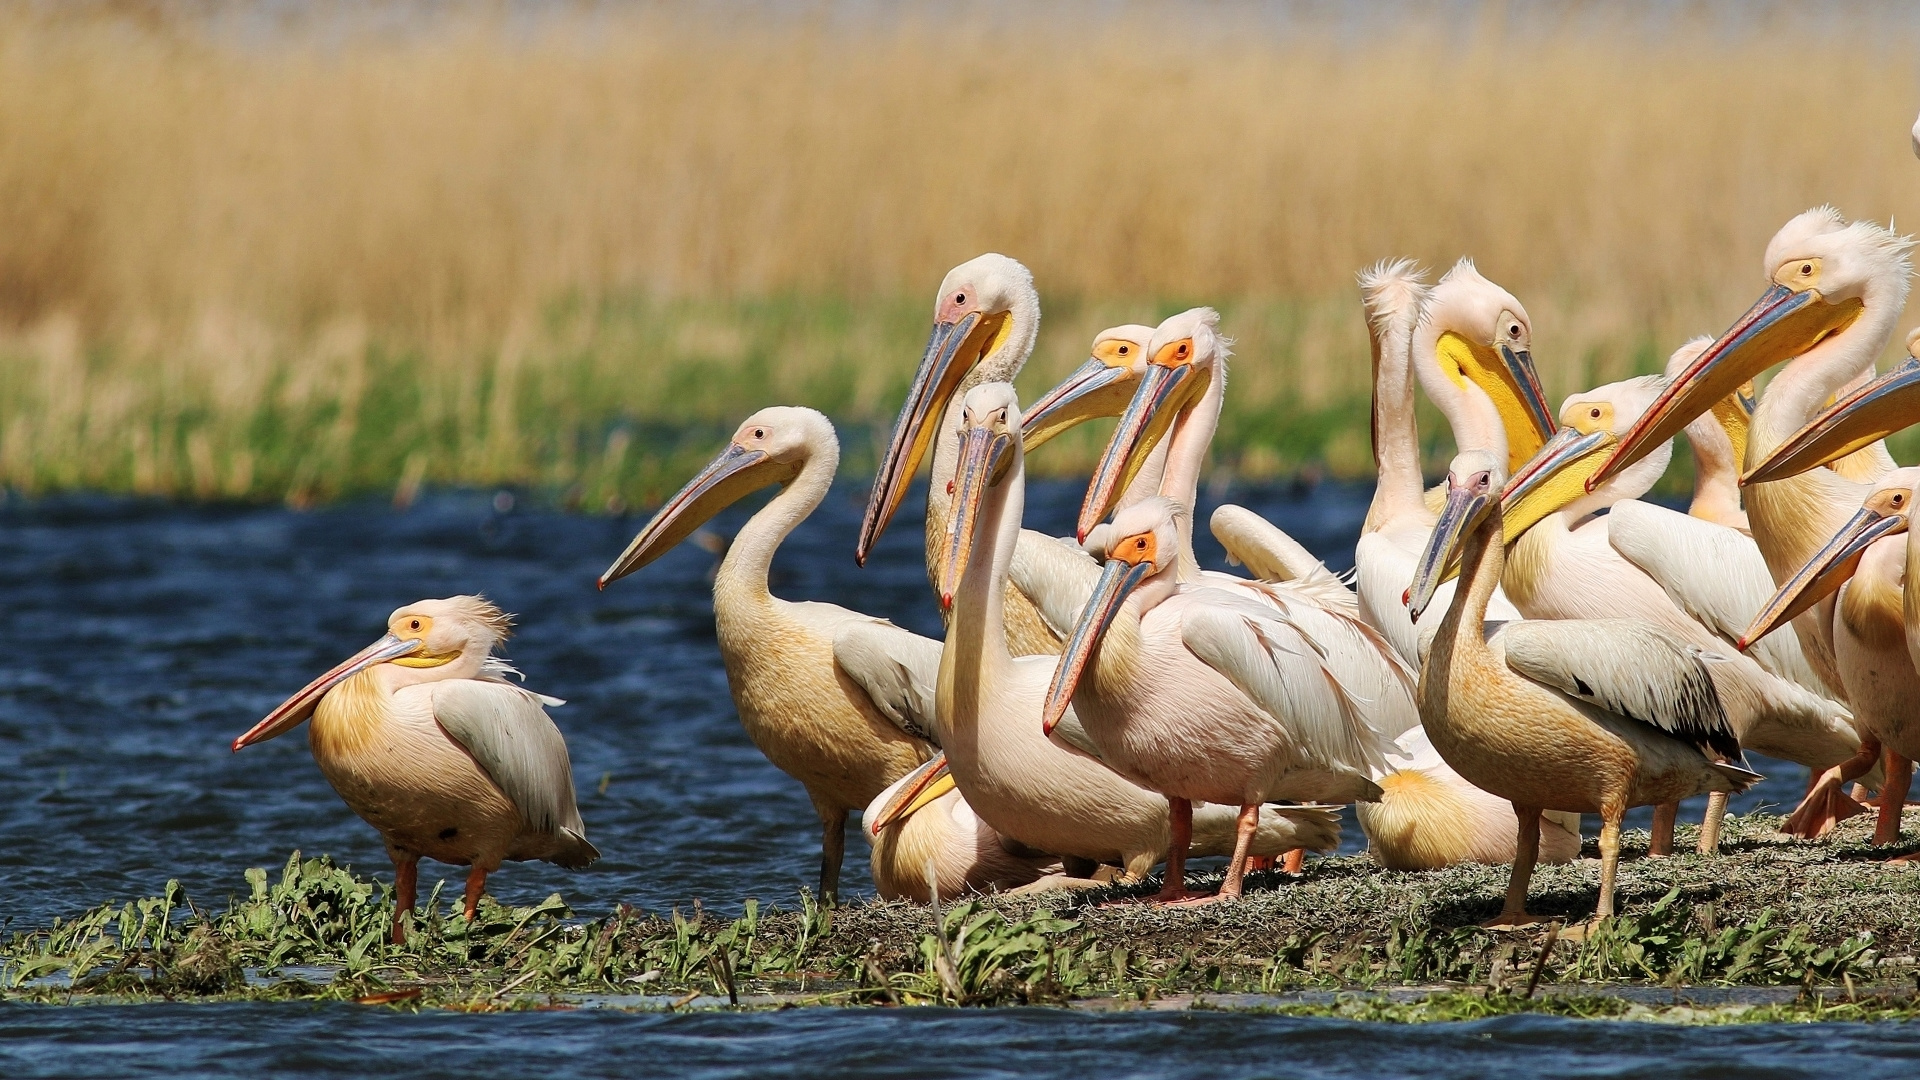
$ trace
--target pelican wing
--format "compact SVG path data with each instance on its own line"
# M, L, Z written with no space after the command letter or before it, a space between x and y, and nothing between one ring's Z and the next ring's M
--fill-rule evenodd
M1290 536L1253 511L1236 505L1223 504L1214 511L1209 522L1211 532L1226 551L1231 561L1246 568L1256 578L1272 582L1292 581L1307 578L1317 569L1324 570L1321 562Z
M576 840L572 861L554 860L564 866L585 865L600 854L585 838L585 827L577 807L568 750L563 736L543 708L540 697L516 686L492 680L453 679L429 684L434 718L452 739L461 745L515 806L527 827L537 833L562 834Z
M1032 530L1022 530L1009 571L1009 581L1031 601L1058 638L1066 639L1079 618L1099 578L1101 565L1071 541L1050 537Z
M883 619L864 619L848 623L833 635L833 655L838 666L864 690L876 710L908 734L940 746L935 711L942 643L907 631Z
M1737 531L1642 501L1630 500L1616 504L1607 516L1609 542L1614 549L1657 582L1680 609L1730 643L1737 641L1775 591L1775 584L1754 540ZM1811 667L1794 633L1775 633L1751 647L1748 654L1770 672L1824 696L1830 693Z
M1705 663L1713 657L1662 630L1634 619L1524 621L1507 624L1499 633L1508 666L1520 675L1605 710L1651 726L1702 749L1738 762L1743 754Z
M1334 650L1365 642L1357 632L1342 641L1334 615L1297 601L1268 604L1219 589L1198 589L1187 592L1181 610L1181 635L1187 648L1272 716L1292 729L1302 750L1318 763L1371 771L1384 765L1383 746L1364 719L1367 709L1381 705L1342 679Z

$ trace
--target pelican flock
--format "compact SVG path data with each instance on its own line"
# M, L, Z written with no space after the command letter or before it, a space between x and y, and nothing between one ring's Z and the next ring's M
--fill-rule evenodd
M1764 251L1764 293L1720 335L1681 342L1663 370L1573 393L1552 411L1533 361L1534 324L1522 302L1464 257L1435 282L1411 260L1385 260L1356 275L1372 360L1371 430L1377 482L1344 579L1276 524L1241 506L1220 505L1207 525L1241 575L1202 567L1193 539L1200 492L1236 359L1220 311L1203 306L1096 334L1085 361L1023 411L1013 385L1040 341L1040 298L1031 272L1013 257L986 253L952 268L935 293L930 333L878 463L852 553L864 565L927 461L924 563L944 632L929 638L848 607L776 598L768 583L781 543L828 498L841 458L833 423L815 409L777 404L747 415L714 459L661 507L598 579L601 589L645 568L738 500L777 488L738 532L712 579L717 645L740 724L769 761L803 786L820 825L819 894L838 898L848 817L857 814L879 896L934 903L971 893L1137 885L1140 903L1217 904L1288 880L1248 872L1340 845L1339 807L1351 804L1373 860L1392 873L1471 863L1512 864L1504 905L1485 925L1525 925L1534 866L1579 858L1582 814L1597 816L1594 918L1611 917L1626 811L1655 806L1648 856L1671 854L1678 802L1708 796L1697 853L1714 852L1728 798L1760 780L1749 751L1806 768L1809 789L1784 830L1814 843L1876 789L1874 844L1897 845L1920 736L1920 597L1904 590L1920 569L1920 467L1897 468L1883 440L1920 420L1920 330L1907 338L1911 360L1875 376L1907 298L1910 241L1822 206L1788 220ZM296 693L233 743L235 751L307 721L315 762L348 805L380 833L396 866L395 940L405 937L421 857L468 867L467 917L503 860L592 863L562 733L497 652L510 619L486 600L468 595L398 608L380 639ZM1113 419L1069 538L1025 528L1027 459L1066 429ZM1443 483L1430 489L1416 406L1423 393L1444 420L1453 450ZM1694 465L1691 503L1671 509L1654 500L1684 432ZM1217 887L1189 880L1190 856L1227 858Z

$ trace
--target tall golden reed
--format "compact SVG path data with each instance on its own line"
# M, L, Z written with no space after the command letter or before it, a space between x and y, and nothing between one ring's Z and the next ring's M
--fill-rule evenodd
M656 7L377 7L359 16L124 3L0 10L0 482L32 490L80 486L201 495L314 497L397 482L540 483L596 500L648 491L756 404L803 400L851 421L886 423L917 352L931 292L947 266L988 249L1032 265L1049 311L1027 393L1067 369L1099 326L1215 302L1240 342L1222 454L1254 474L1321 457L1346 472L1364 469L1366 349L1351 274L1380 257L1410 254L1442 269L1463 253L1529 303L1544 376L1555 395L1653 366L1687 334L1717 331L1751 299L1764 240L1793 212L1828 201L1854 216L1920 222L1920 168L1908 146L1915 23L1892 6L1840 10L1831 26L1789 9L1571 6L1520 19L1493 5L1452 23L1440 12L1200 5L1024 8ZM1084 439L1056 452L1056 468L1080 463Z

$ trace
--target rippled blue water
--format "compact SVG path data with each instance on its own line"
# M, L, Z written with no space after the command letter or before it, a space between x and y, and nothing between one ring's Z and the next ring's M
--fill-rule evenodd
M389 610L419 597L483 591L522 619L509 651L534 688L571 700L554 714L571 747L584 817L605 858L586 872L512 863L488 883L502 902L527 903L559 890L583 913L626 901L657 910L698 897L723 910L749 896L784 903L815 878L818 829L801 789L760 758L735 721L713 639L704 551L690 545L600 594L593 581L642 522L509 509L490 495L441 495L402 514L372 503L302 513L272 508L192 508L114 500L58 500L0 508L0 922L17 930L107 900L155 894L175 876L200 903L223 904L249 866L278 866L295 846L386 876L390 871L377 837L327 788L299 734L232 754L227 744L287 694L381 633ZM1533 1020L1417 1030L1212 1016L1088 1017L1041 1011L962 1015L811 1012L745 1017L415 1016L302 1006L13 1008L0 1008L0 1076L203 1071L362 1073L379 1061L430 1075L436 1066L468 1076L555 1066L591 1075L660 1066L710 1077L833 1069L852 1074L1110 1071L1122 1075L1248 1074L1370 1075L1425 1064L1445 1075L1538 1056L1568 1070L1592 1056L1596 1075L1651 1075L1687 1052L1730 1064L1757 1046L1770 1067L1866 1040L1887 1053L1915 1051L1904 1029L1696 1033ZM775 568L780 595L847 603L929 634L940 625L922 573L919 521L904 511L865 570L850 557L863 495L843 487L789 541ZM1363 488L1231 492L1344 569L1369 495ZM1059 533L1071 529L1080 490L1071 484L1036 484L1028 524ZM1782 765L1737 808L1792 801L1804 773ZM850 837L845 879L853 896L866 890L865 845ZM742 507L714 523L730 533L749 511ZM465 1064L433 1060L436 1051L457 1049ZM1203 535L1202 562L1221 563Z

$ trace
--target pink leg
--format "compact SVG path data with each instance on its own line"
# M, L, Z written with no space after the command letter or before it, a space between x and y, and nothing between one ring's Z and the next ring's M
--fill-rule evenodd
M1891 750L1885 752L1885 766L1886 782L1882 785L1873 841L1875 845L1887 845L1899 843L1900 838L1901 817L1905 806L1913 772L1913 762Z
M417 900L417 859L395 857L395 908L392 925L391 939L393 944L404 944L406 939L405 916L415 909Z
M1161 891L1152 898L1152 902L1165 903L1189 899L1197 894L1188 891L1185 884L1185 864L1191 842L1192 828L1192 804L1187 799L1169 798L1172 836L1166 865L1165 882Z
M1844 793L1845 785L1868 772L1881 755L1881 746L1877 740L1869 739L1863 742L1857 754L1824 773L1813 783L1807 795L1783 825L1782 832L1803 839L1817 839L1831 829L1835 822L1864 812L1864 808Z
M1655 806L1650 839L1649 855L1658 857L1669 856L1673 853L1674 834L1679 806L1676 802L1659 804Z
M483 893L488 871L476 862L470 871L465 888L465 916L471 922L476 916L478 903Z

